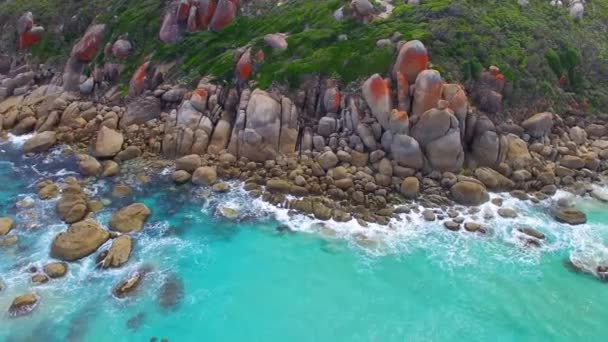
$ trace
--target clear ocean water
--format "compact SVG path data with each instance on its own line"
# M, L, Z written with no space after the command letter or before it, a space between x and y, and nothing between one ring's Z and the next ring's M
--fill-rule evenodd
M149 341L154 337L177 341L600 341L608 335L608 285L587 274L575 272L565 264L574 259L592 266L608 259L608 204L581 198L576 205L589 214L589 224L573 227L556 223L549 215L550 202L536 205L506 198L506 206L516 207L521 217L515 220L495 218L484 222L491 232L487 235L448 231L439 223L426 223L414 218L394 222L391 226L362 228L354 223L325 224L269 206L237 190L225 195L207 195L195 187L175 187L162 175L149 185L134 184L134 196L111 203L97 218L106 225L112 212L131 201L145 202L154 212L142 232L134 234L135 247L129 263L119 270L95 269L95 255L71 264L68 276L37 287L31 284L28 268L49 263L51 239L66 227L55 214L55 201L40 202L35 194L35 182L48 178L57 179L74 173L74 161L58 152L49 156L21 157L19 139L0 144L0 216L16 217L17 225L13 232L20 237L17 246L0 247L0 277L7 287L0 294L0 341ZM42 298L31 316L11 319L6 312L15 295L33 290ZM150 268L136 294L122 301L111 295L112 286L143 267ZM548 239L541 248L524 247L515 228L526 223L544 232ZM215 211L220 204L238 209L243 218L236 223L219 217ZM113 181L103 180L90 189L92 198L109 198ZM34 200L33 208L19 209L15 203L28 197ZM280 224L288 224L294 232L279 231ZM490 203L482 208L482 212L497 210Z

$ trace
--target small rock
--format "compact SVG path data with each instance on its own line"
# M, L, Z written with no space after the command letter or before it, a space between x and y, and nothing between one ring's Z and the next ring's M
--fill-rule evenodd
M558 222L565 223L572 225L578 225L583 224L587 222L587 218L586 214L578 210L574 209L560 209L555 213L555 217Z
M60 278L66 275L68 268L67 264L63 262L55 262L47 264L43 268L44 272L51 278L53 279Z
M444 226L449 230L453 231L457 231L460 230L460 224L456 222L452 221L446 221L445 223L444 221Z
M503 217L504 218L515 218L519 215L517 213L514 209L508 208L500 208L498 211L499 216Z
M221 193L225 193L230 191L230 186L226 183L221 182L213 185L212 190L215 192Z

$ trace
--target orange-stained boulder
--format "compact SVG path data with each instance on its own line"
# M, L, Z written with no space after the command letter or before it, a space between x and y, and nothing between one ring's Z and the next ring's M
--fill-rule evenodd
M32 46L40 40L44 32L44 28L40 26L35 26L32 12L26 12L18 19L17 24L17 30L19 38L19 48L24 49Z
M251 56L250 49L247 49L241 56L237 62L236 71L237 81L242 82L247 81L250 77L252 73L253 67Z
M19 47L20 49L24 49L32 46L36 44L42 37L43 32L44 34L44 30L41 26L37 26L32 29L21 34L19 38Z
M130 81L130 85L129 94L131 96L136 96L143 93L145 87L145 83L149 66L149 62L145 62L135 71Z
M209 26L211 30L216 31L220 31L223 29L233 21L236 15L236 5L232 1L228 0L219 0L218 4L210 24Z
M417 116L421 115L428 110L436 107L441 97L444 81L438 71L434 70L425 70L420 73L416 79L413 105L412 116Z
M413 84L416 80L417 77L422 71L427 69L429 59L427 50L423 44L423 43L417 40L412 40L402 45L399 52L393 71L393 75L397 75L399 71L406 79L408 83Z
M195 6L191 6L187 21L187 30L190 32L194 32L202 30L204 28L202 24L199 19L198 13L199 9Z
M328 87L325 92L324 96L323 101L324 106L327 113L338 113L340 108L341 100L341 95L339 90L334 81L328 81Z
M387 82L378 74L373 74L363 85L363 95L374 116L385 130L389 130L389 118L392 107L391 94L390 88Z
M177 18L178 22L183 23L185 23L188 19L190 13L191 5L191 1L189 0L180 0L177 6Z
M442 98L448 102L448 107L453 111L459 122L460 132L462 137L464 137L466 121L469 105L467 97L465 91L463 87L457 84L444 84L442 92Z
M97 24L92 26L88 28L84 35L73 48L71 55L76 58L80 61L85 62L90 62L94 58L102 44L105 31L105 25L101 24Z
M398 109L402 111L409 111L411 106L411 97L409 93L410 91L410 85L407 79L401 71L397 71L396 75L397 91Z
M217 0L195 0L193 5L197 7L198 20L202 28L207 28L210 24L212 20L216 10L217 4Z

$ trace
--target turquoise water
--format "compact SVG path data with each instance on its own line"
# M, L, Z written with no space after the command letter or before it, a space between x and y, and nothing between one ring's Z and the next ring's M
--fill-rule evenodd
M415 219L396 222L391 226L363 228L353 223L321 225L314 221L271 208L239 191L206 199L197 188L175 188L161 177L152 185L138 186L132 198L112 203L98 217L105 225L114 210L129 201L144 201L154 212L143 232L135 234L135 251L126 267L111 271L95 269L94 256L70 264L69 276L38 286L31 286L29 268L48 263L51 239L65 227L54 214L54 202L41 202L33 195L35 182L54 174L70 175L74 162L59 155L23 159L14 144L0 145L0 215L17 216L20 245L0 249L0 277L8 286L0 295L0 341L147 341L154 336L172 341L496 341L598 341L608 334L608 285L588 275L571 271L564 263L571 258L591 263L608 259L608 216L605 204L583 199L577 204L589 214L590 224L574 227L557 224L548 215L547 204L535 206L510 199L505 201L527 217L511 221L496 218L486 223L492 232L487 236L448 232L439 223L429 224ZM111 295L112 286L143 266L152 267L134 297L120 301ZM6 313L14 296L34 289L42 299L31 316L11 319ZM513 230L518 223L527 223L547 233L548 241L542 248L525 248ZM238 207L244 218L238 224L216 217L217 205ZM104 181L91 188L93 198L109 198L111 183ZM18 209L14 203L28 196L36 201L31 209ZM276 228L282 223L289 223L295 232L280 233ZM488 204L482 211L496 210ZM170 284L173 291L162 290Z

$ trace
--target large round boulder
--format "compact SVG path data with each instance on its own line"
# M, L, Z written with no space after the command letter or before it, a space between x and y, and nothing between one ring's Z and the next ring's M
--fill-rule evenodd
M476 206L484 203L489 201L489 195L484 185L480 183L472 181L460 181L453 186L450 191L453 200L459 204L463 205L472 206Z
M198 167L194 172L192 176L192 182L197 185L212 185L217 182L217 174L216 170L212 167Z
M104 243L109 239L110 234L105 230L95 221L85 220L71 225L67 231L63 232L56 236L52 243L51 250L51 257L65 261L74 261L85 257L93 253Z
M135 203L121 209L112 215L109 225L111 229L123 233L128 233L141 230L146 220L151 214L151 210L145 205L141 203Z

